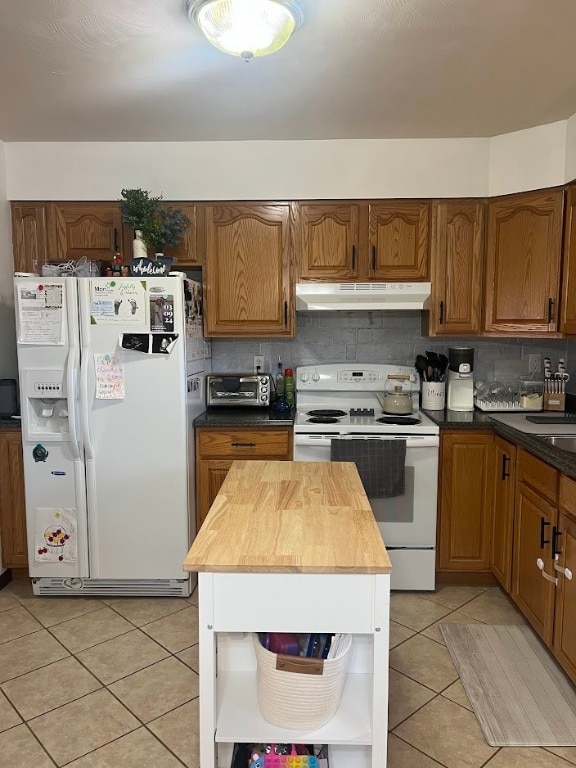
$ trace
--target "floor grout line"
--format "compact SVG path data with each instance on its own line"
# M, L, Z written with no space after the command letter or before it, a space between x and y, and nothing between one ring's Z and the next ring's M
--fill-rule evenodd
M397 734L393 731L389 731L396 737L413 749L419 753L430 759L434 760L439 765L443 768L451 768L448 766L444 763L436 758L423 751L419 748L415 746L401 736Z

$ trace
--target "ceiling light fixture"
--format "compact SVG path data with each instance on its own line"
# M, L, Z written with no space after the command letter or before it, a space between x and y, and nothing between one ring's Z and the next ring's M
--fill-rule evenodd
M254 57L264 56L275 52L284 46L294 31L303 21L302 7L299 0L187 0L187 12L190 19L199 27L210 43L222 51L248 60Z

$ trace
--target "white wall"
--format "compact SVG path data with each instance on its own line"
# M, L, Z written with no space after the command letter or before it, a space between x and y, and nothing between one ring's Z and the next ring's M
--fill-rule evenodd
M565 182L565 168L567 121L560 121L554 123L490 138L489 171L489 195L491 196L557 185Z
M265 199L466 196L482 196L488 192L489 139L439 139L435 140L368 140L248 142L100 143L9 143L7 155L8 194L11 200L41 199L74 200L119 199L122 187L141 187L163 195L167 199Z
M575 114L567 120L566 137L565 180L570 181L576 179L576 114Z
M7 193L6 182L6 144L0 140L0 378L14 378L17 371L12 277L13 273L10 210Z

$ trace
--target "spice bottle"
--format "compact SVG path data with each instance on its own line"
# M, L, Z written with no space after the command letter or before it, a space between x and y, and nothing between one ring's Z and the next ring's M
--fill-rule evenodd
M275 377L275 381L276 397L279 398L284 394L284 378L282 365L280 357L278 357L277 372Z
M293 370L290 368L286 368L284 374L284 388L285 398L288 404L293 407L295 403L294 387Z

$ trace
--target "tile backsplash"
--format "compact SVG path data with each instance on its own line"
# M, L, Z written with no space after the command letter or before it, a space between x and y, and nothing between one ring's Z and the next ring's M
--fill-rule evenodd
M262 355L274 373L279 356L284 367L342 362L414 364L416 354L430 350L447 353L448 346L470 346L475 348L475 379L482 380L501 379L506 372L528 373L528 354L538 354L550 357L554 370L560 357L564 358L571 378L568 390L576 393L576 339L480 338L431 338L421 335L421 312L415 311L363 312L359 311L335 312L302 312L297 314L297 336L293 339L217 339L212 342L214 371L252 371L253 355Z

